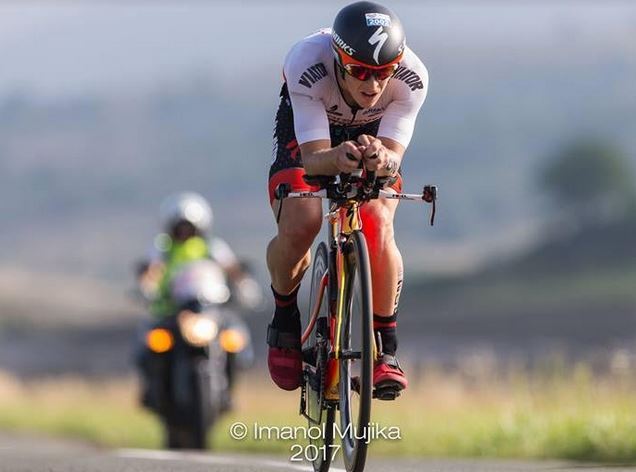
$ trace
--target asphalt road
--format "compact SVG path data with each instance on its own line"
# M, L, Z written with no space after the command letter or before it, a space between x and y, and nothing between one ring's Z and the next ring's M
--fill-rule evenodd
M0 435L0 472L186 472L227 472L312 471L309 464L293 463L284 458L249 455L237 455L145 450L107 450L81 443L58 440L40 439ZM370 456L365 472L490 472L521 471L593 472L602 471L614 472L627 471L636 471L636 467L612 465L608 466L559 462L538 462L440 459L398 459L376 458ZM331 471L336 472L345 471L341 464L335 464Z

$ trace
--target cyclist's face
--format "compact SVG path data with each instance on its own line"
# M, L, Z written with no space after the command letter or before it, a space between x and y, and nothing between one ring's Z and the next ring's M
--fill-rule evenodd
M372 75L368 80L364 81L359 80L346 73L344 75L344 84L347 91L360 107L367 108L373 107L378 101L390 79L378 80L376 76Z

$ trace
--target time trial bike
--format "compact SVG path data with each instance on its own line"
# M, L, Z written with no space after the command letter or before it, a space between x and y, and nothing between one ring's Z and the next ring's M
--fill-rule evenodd
M362 231L361 206L372 200L380 198L426 202L432 204L430 224L434 222L437 191L435 186L425 186L421 194L396 193L384 188L390 178L376 176L374 172L359 169L356 173L333 176L304 176L305 181L319 190L294 192L289 184L280 184L275 191L275 196L280 202L278 218L285 198L319 198L329 200L327 240L319 243L314 253L311 280L309 304L301 340L303 353L303 380L301 388L300 414L306 417L310 428L320 428L322 435L310 435L311 459L315 472L327 472L335 453L341 448L345 467L348 472L362 472L366 461L370 423L372 398L394 400L400 390L390 385L373 390L373 363L382 353L381 339L373 336L373 309L371 275L367 245ZM333 445L335 436L341 438L341 446ZM336 410L339 410L339 424L335 424Z

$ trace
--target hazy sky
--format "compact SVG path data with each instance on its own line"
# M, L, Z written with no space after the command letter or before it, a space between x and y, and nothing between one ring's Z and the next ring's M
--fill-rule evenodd
M320 27L329 25L338 9L347 2L255 2L208 3L201 1L188 3L102 2L37 2L0 4L0 94L19 87L46 95L80 93L89 90L112 90L150 86L201 72L214 74L222 81L253 86L258 80L279 81L277 68L292 42ZM457 54L468 53L474 48L504 48L510 45L551 46L576 42L577 34L595 35L600 42L615 41L636 43L636 2L501 2L462 2L390 2L405 24L409 44L423 57L442 50Z

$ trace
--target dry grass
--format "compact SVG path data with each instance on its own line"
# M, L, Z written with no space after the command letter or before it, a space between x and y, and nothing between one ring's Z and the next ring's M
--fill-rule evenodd
M512 457L549 457L588 460L628 461L636 459L636 385L628 371L603 378L593 377L585 366L561 368L538 375L512 369L505 374L483 373L478 376L462 373L447 374L432 368L396 402L374 402L372 420L382 426L396 426L400 428L402 440L381 440L373 443L372 451L377 454ZM104 445L120 447L159 447L161 440L159 424L153 417L137 408L135 380L126 379L92 382L69 378L20 382L4 374L0 379L0 428L82 438ZM222 450L288 453L294 441L232 440L228 433L229 426L236 421L264 426L301 426L306 423L298 414L298 393L278 391L260 372L249 372L243 378L237 392L236 410L216 427L212 439L214 446Z

